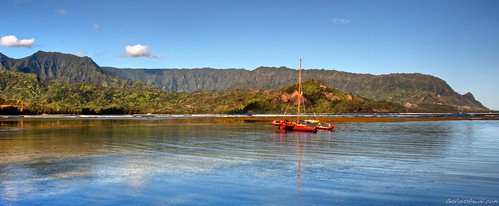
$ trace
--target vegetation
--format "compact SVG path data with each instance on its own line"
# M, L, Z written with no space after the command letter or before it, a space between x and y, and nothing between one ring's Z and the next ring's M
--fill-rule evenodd
M319 80L330 86L346 92L377 100L383 100L409 106L409 109L427 111L443 104L455 108L454 111L485 111L489 110L476 100L457 93L443 80L433 76L421 74L398 74L380 75L358 74L329 70L307 69L304 73L304 80ZM198 69L129 69L101 68L111 76L123 79L138 79L166 91L175 91L194 92L202 89L222 91L236 89L275 89L296 83L298 71L284 67L260 67L251 71L240 69L212 69L208 68Z
M39 51L30 56L22 59L12 59L0 53L0 98L29 102L29 106L13 106L25 112L40 113L72 113L76 114L129 113L273 113L291 112L296 102L295 86L286 86L296 83L298 71L284 67L261 67L251 71L240 69L119 69L99 66L88 57L80 57L68 54ZM489 111L480 102L476 101L471 93L459 96L445 81L432 76L421 74L396 74L382 75L356 74L331 70L307 69L304 73L304 80L310 80L304 87L305 100L303 100L308 112L329 113L358 112L398 112L402 111L421 112L450 112ZM3 104L2 108L17 104Z
M290 86L275 90L244 90L240 89L224 91L202 91L194 93L180 92L166 92L156 89L115 88L81 83L77 84L67 84L59 82L38 82L36 75L0 70L0 84L2 103L8 105L0 110L0 114L125 114L148 113L165 113L188 114L202 113L239 114L296 112L296 103L301 100L296 96L296 85ZM373 101L328 87L319 81L309 81L304 83L304 94L303 101L306 108L304 112L329 113L356 112L403 112L404 108L400 105L383 101ZM22 102L25 104L14 104L14 102Z

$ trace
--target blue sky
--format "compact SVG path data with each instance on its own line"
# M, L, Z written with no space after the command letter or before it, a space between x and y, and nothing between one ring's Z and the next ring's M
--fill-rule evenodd
M471 92L488 108L499 110L499 18L499 0L381 0L347 1L323 0L292 0L284 1L262 0L180 0L176 1L162 0L155 1L147 0L135 1L117 0L1 0L2 8L0 14L0 52L12 58L23 58L39 50L60 52L92 57L98 65L122 68L244 68L250 70L260 66L283 66L298 68L298 58L303 58L304 68L331 69L356 73L386 74L391 73L423 73L436 76L444 80L460 94Z

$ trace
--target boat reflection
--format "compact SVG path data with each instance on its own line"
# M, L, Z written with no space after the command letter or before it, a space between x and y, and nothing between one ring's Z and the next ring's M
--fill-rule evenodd
M283 130L277 130L274 134L273 141L277 144L285 147L287 153L292 152L296 153L296 164L297 170L296 168L297 186L297 193L296 197L297 205L301 205L303 194L303 182L304 177L303 172L303 168L304 150L306 150L307 144L311 143L316 135L317 134L306 132L291 132Z

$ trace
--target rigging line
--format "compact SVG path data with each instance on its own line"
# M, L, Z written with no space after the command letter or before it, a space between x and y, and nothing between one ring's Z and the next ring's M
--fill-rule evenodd
M312 109L314 116L316 120L319 120L317 116L314 108L312 102L311 105L310 105Z
M293 95L291 95L289 99L288 97L288 103L285 110L284 114L286 115L287 113L287 111L291 103L291 100ZM296 89L292 91L294 91L298 90L298 87L300 86L296 85L295 88ZM286 94L285 92L284 94Z
M288 100L288 103L285 110L284 115L288 114L287 113L287 111L291 102L292 101Z
M307 114L306 109L307 109L305 103L306 103L304 100L302 106L303 110L303 114ZM302 100L301 98L300 101ZM303 97L303 99L304 99L304 98Z

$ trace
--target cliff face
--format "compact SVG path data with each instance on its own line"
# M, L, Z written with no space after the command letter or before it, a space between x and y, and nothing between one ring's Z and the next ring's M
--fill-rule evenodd
M135 87L140 88L147 87L143 82L139 81L117 79L106 74L102 71L101 67L94 62L90 57L79 57L75 55L59 53L57 52L48 52L38 51L32 55L21 59L11 59L0 53L0 58L1 62L0 69L26 73L36 74L38 80L40 81L59 82L67 84L77 84L82 83L113 87Z
M180 92L193 92L203 90L223 90L240 88L255 89L259 89L264 87L241 85L241 82L248 81L255 82L249 71L240 69L213 69L209 68L197 69L119 69L106 67L102 67L103 71L110 76L122 79L134 79L141 80L148 84L153 85L165 91Z
M73 55L51 52L45 52L39 51L28 57L14 61L12 65L5 68L15 71L27 73L35 73L40 80L49 81L57 81L70 84L79 83L99 84L106 81L107 76L102 73L99 66L88 57L80 57Z
M467 111L484 111L488 109L469 95L461 95L457 93L443 80L433 76L422 74L393 74L381 75L359 74L330 70L306 69L303 74L303 80L319 80L330 86L340 90L376 100L386 100L402 104L409 108L415 109L428 107L437 108L450 106ZM128 69L102 68L107 74L124 79L139 79L149 84L155 85L165 91L171 91L190 92L202 90L227 90L239 88L246 89L273 89L296 83L298 71L283 67L278 68L272 67L261 67L252 71L237 69L212 69L208 68L198 69Z
M10 58L6 56L1 53L0 54L0 69L10 69L12 67L13 63L15 60Z
M188 69L120 69L108 67L101 67L87 57L79 57L74 55L51 52L44 52L40 51L28 57L21 59L12 59L0 53L0 69L36 74L39 81L55 81L70 84L84 83L127 88L139 88L146 87L141 81L165 91L182 92L190 92L211 90L220 91L236 89L275 89L297 83L297 70L284 67L259 67L252 71L241 69L214 69L210 68ZM487 111L488 109L475 99L471 93L463 95L458 94L443 80L433 76L422 74L392 74L382 75L360 74L330 70L306 69L303 74L303 80L318 80L334 88L375 100L384 100L398 103L413 109L449 111Z

